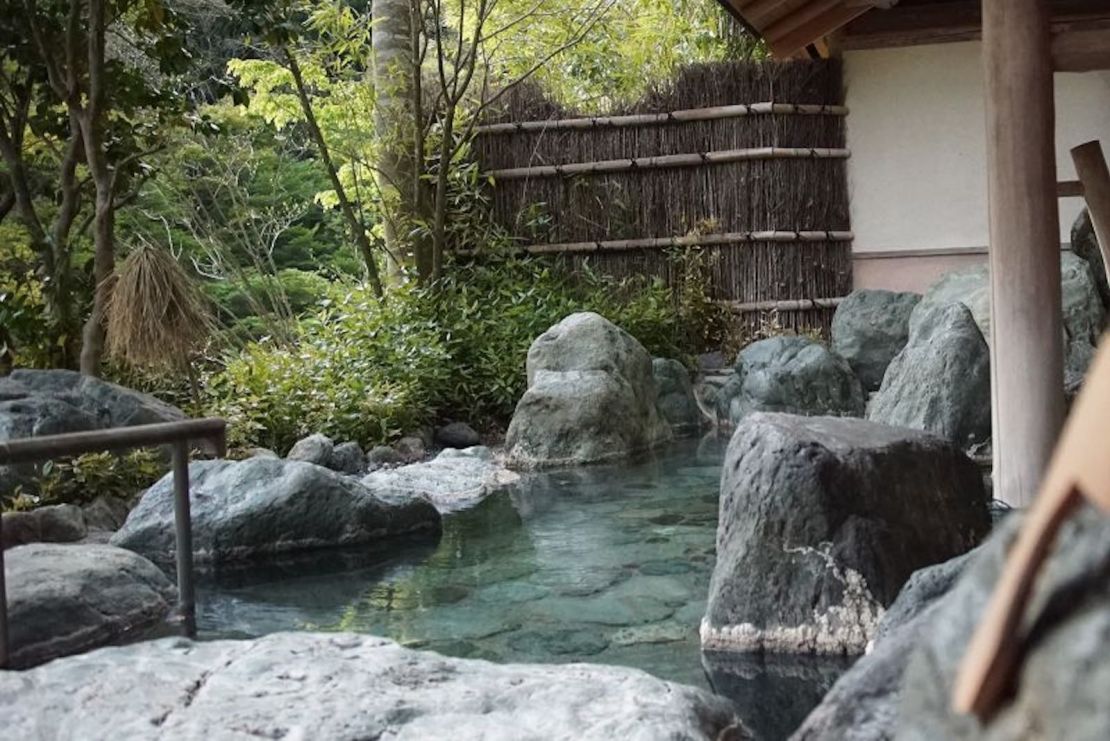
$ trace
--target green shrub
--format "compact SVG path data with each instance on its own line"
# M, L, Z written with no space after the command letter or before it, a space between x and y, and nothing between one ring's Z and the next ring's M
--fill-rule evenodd
M379 304L367 287L347 287L321 311L299 323L295 340L285 345L272 342L252 343L206 382L211 412L228 418L231 445L259 444L283 452L306 433L321 432L339 440L353 440L365 445L381 442L427 421L431 413L429 389L450 370L437 326L413 309L415 299L409 290L396 290L384 304Z
M44 465L40 474L30 485L22 487L10 505L10 509L23 509L52 504L84 504L102 495L118 497L126 501L153 484L168 471L168 465L156 449L137 449L121 455L106 452L90 453L73 458L49 461Z
M366 445L380 443L438 419L464 419L482 428L500 427L507 422L525 388L525 360L531 341L567 315L579 311L595 311L628 330L654 355L688 359L699 347L707 331L688 323L704 320L687 309L689 289L674 293L657 280L631 279L619 282L584 269L572 273L565 265L544 260L493 255L474 262L448 265L445 278L431 289L394 288L380 305L367 288L336 284L325 309L300 321L292 342L267 341L250 344L205 382L211 412L229 419L232 445L262 445L283 452L298 438L316 431Z

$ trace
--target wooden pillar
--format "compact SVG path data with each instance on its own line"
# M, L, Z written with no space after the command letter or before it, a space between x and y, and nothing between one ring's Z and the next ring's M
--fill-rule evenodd
M1016 507L1030 504L1043 477L1064 416L1062 324L1059 219L1056 194L1055 119L1048 0L983 0L983 53L986 85L987 153L990 220L991 358L995 496Z

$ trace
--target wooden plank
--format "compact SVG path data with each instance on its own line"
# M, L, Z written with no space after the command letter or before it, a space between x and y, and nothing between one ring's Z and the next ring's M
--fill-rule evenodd
M1027 507L1034 498L1049 461L1064 416L1062 315L1055 143L1055 117L1047 0L983 0L984 62L986 88L987 145L990 245L988 254L991 292L991 376L995 496L1014 506Z
M1110 280L1110 172L1099 141L1092 141L1072 149L1071 154L1084 191L1089 213L1099 246L1108 280Z
M1084 197L1084 191L1083 184L1078 181L1063 181L1057 183L1057 198Z
M982 16L978 0L949 0L951 1L912 6L895 6L891 9L871 12L847 24L842 30L839 40L840 47L845 50L895 47L981 39ZM1076 30L1083 30L1110 25L1110 6L1103 0L1058 0L1052 3L1052 30L1058 33Z
M486 124L476 127L477 135L495 135L525 132L545 132L559 130L575 130L601 128L641 127L684 123L761 115L815 115L846 116L850 112L846 106L831 105L778 103L769 101L749 104L739 104L693 109L686 109L669 112L612 116L586 117Z
M767 42L776 56L788 57L816 41L837 30L850 21L868 12L871 7L847 7L840 3L835 7L817 16L781 37L775 38L767 37Z
M794 8L786 7L793 1L796 5L798 0L757 0L740 12L749 22L758 29L763 29L781 17L791 12Z
M832 10L844 5L844 0L816 0L777 21L766 28L763 34L764 38L770 43L793 32Z
M1094 29L1061 31L1054 36L1052 42L1052 51L1054 70L1064 72L1082 72L1110 69L1110 28L1098 28Z
M687 153L638 158L628 158L600 161L501 169L486 171L483 175L497 180L501 180L613 173L642 169L654 169L721 164L742 161L774 159L847 159L850 155L850 150L841 148L784 148L764 147L758 148L712 151L700 153Z

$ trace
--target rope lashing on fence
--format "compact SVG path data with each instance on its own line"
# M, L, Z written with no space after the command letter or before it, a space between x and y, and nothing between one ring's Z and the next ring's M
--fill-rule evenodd
M746 242L846 242L853 241L854 233L849 231L806 230L802 231L774 230L700 234L679 236L544 244L535 244L521 247L520 251L535 255L552 254L600 252L719 245ZM477 250L458 250L457 255L475 255Z
M496 135L529 132L541 132L576 129L636 127L723 119L759 115L813 115L846 116L850 112L846 106L836 105L776 103L771 101L749 104L740 104L657 113L528 121L487 124L476 127L477 135Z
M790 300L774 300L751 302L721 301L719 303L733 313L740 314L769 311L802 311L835 308L841 304L845 297L802 299Z
M792 159L847 159L851 152L846 148L798 148L760 147L755 148L663 155L640 158L627 158L600 161L489 170L482 174L495 180L506 180L607 173L644 169L674 168L757 160Z

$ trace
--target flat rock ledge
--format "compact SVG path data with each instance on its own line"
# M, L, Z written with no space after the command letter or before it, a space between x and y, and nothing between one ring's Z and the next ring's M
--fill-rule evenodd
M36 543L12 548L5 553L5 561L12 665L17 668L31 666L59 657L134 638L162 622L176 600L176 589L157 566L135 553L106 545L68 545ZM6 738L30 738L21 734L10 735L4 732Z
M446 449L431 461L375 471L362 478L361 482L383 500L403 502L420 499L430 502L442 515L471 507L494 492L519 481L521 475L507 469L488 448L481 445L463 449Z
M585 664L554 665L502 664L453 658L407 649L380 637L350 634L280 633L249 641L192 642L177 638L103 649L24 672L0 672L0 712L7 737L65 739L130 738L190 739L205 738L424 739L449 737L453 739L612 739L653 741L657 739L714 739L724 741L751 738L736 719L731 703L696 688L665 682L638 670Z

